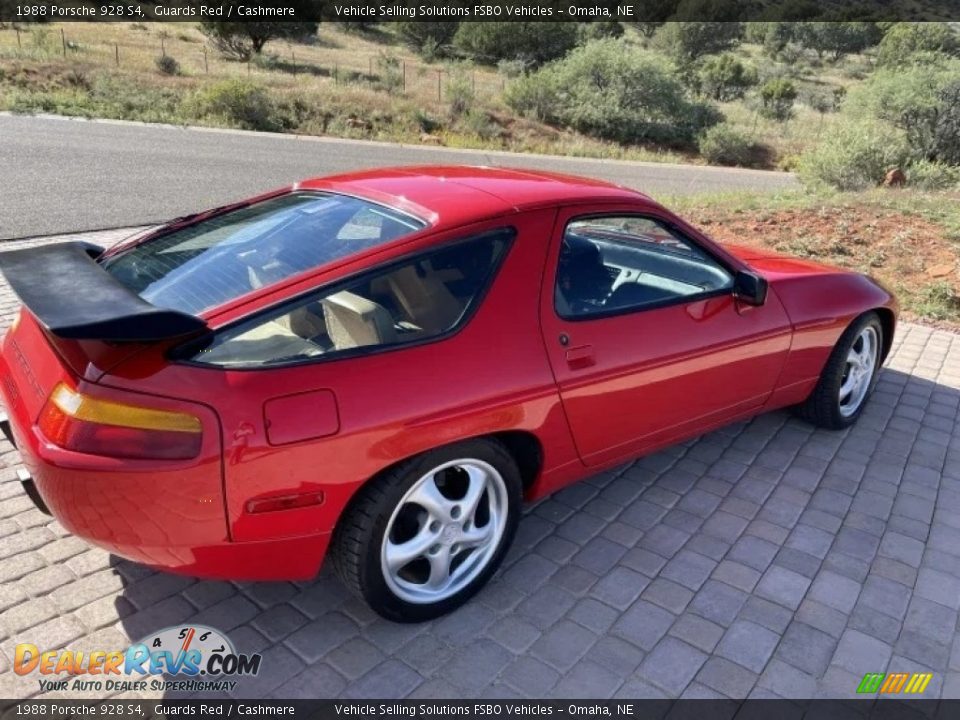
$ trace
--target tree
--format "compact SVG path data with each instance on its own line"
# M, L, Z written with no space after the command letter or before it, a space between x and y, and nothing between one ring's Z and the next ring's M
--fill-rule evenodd
M792 114L792 109L798 93L793 83L785 78L774 78L764 83L760 90L760 94L762 105L760 114L782 122L788 119Z
M722 116L709 105L690 101L670 64L655 54L641 50L618 39L606 39L592 42L571 52L568 56L534 73L517 79L508 87L505 99L513 109L525 115L535 115L545 121L570 127L589 135L621 142L652 142L677 146L690 146L699 132L720 120Z
M878 64L889 66L896 66L912 63L915 55L932 52L953 55L960 55L960 42L957 35L947 23L896 23L887 31L878 47Z
M821 59L826 53L835 61L847 54L858 53L878 43L881 38L881 32L874 22L806 22L796 24L795 37L803 47L814 50Z
M742 23L736 22L670 22L663 25L657 32L654 39L657 45L680 64L689 63L704 55L719 53L730 48L739 40L742 32Z
M242 61L248 61L253 54L260 54L265 44L270 40L283 38L292 39L314 35L319 27L317 22L234 22L204 21L199 24L201 30L221 53L228 57Z
M503 22L473 22L461 23L454 37L454 46L465 54L481 62L494 64L501 60L524 60L537 65L562 57L577 44L577 23L521 22Z
M700 91L709 98L719 101L727 101L742 98L748 88L757 83L757 73L752 67L746 66L731 54L727 53L721 55L708 57L699 70Z
M459 22L453 21L402 21L395 24L397 31L403 40L418 51L429 45L438 47L450 44L458 30Z

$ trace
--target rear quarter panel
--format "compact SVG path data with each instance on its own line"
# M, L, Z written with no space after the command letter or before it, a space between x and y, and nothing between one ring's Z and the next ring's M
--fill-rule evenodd
M324 361L266 370L229 370L178 363L154 367L145 362L122 365L103 380L108 384L154 390L209 404L218 412L223 432L225 496L231 539L246 540L301 536L331 531L350 498L366 481L389 466L423 451L460 440L507 430L527 430L539 438L544 450L544 472L578 463L539 331L538 302L543 266L555 210L547 209L519 214L445 233L436 240L464 238L485 230L512 225L518 232L496 278L472 319L456 334L435 342L339 360ZM339 431L333 436L276 446L268 441L263 407L272 399L315 390L329 390L336 399ZM247 513L244 506L250 498L323 490L325 498L321 506L258 514Z

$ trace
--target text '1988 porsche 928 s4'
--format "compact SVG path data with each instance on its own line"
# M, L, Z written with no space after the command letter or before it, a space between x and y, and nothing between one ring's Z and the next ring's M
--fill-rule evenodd
M303 579L315 576L327 553L344 582L386 618L410 622L437 616L467 601L496 571L514 536L523 499L534 500L603 469L760 412L791 406L819 427L842 428L857 420L892 341L898 305L889 292L863 275L746 248L720 246L643 194L597 181L530 171L458 167L412 167L369 171L312 180L238 204L184 218L106 250L75 242L0 253L0 268L25 305L2 341L0 369L5 431L22 453L24 490L68 530L124 558L186 574L235 579Z

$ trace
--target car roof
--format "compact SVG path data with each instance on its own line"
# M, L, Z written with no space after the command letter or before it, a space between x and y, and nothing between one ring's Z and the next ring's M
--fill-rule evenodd
M646 196L634 190L602 181L544 171L481 166L457 166L425 165L375 169L306 180L297 184L296 189L315 189L354 195L397 208L422 218L434 226L450 227L526 209L595 200L651 200Z

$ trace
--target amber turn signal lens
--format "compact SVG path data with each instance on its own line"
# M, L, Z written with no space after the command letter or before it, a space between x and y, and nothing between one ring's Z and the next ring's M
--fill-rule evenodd
M136 406L90 397L75 390L63 382L54 388L38 421L39 430L54 444L73 451L115 457L153 459L185 459L195 457L199 454L202 436L202 426L199 419L191 414Z

